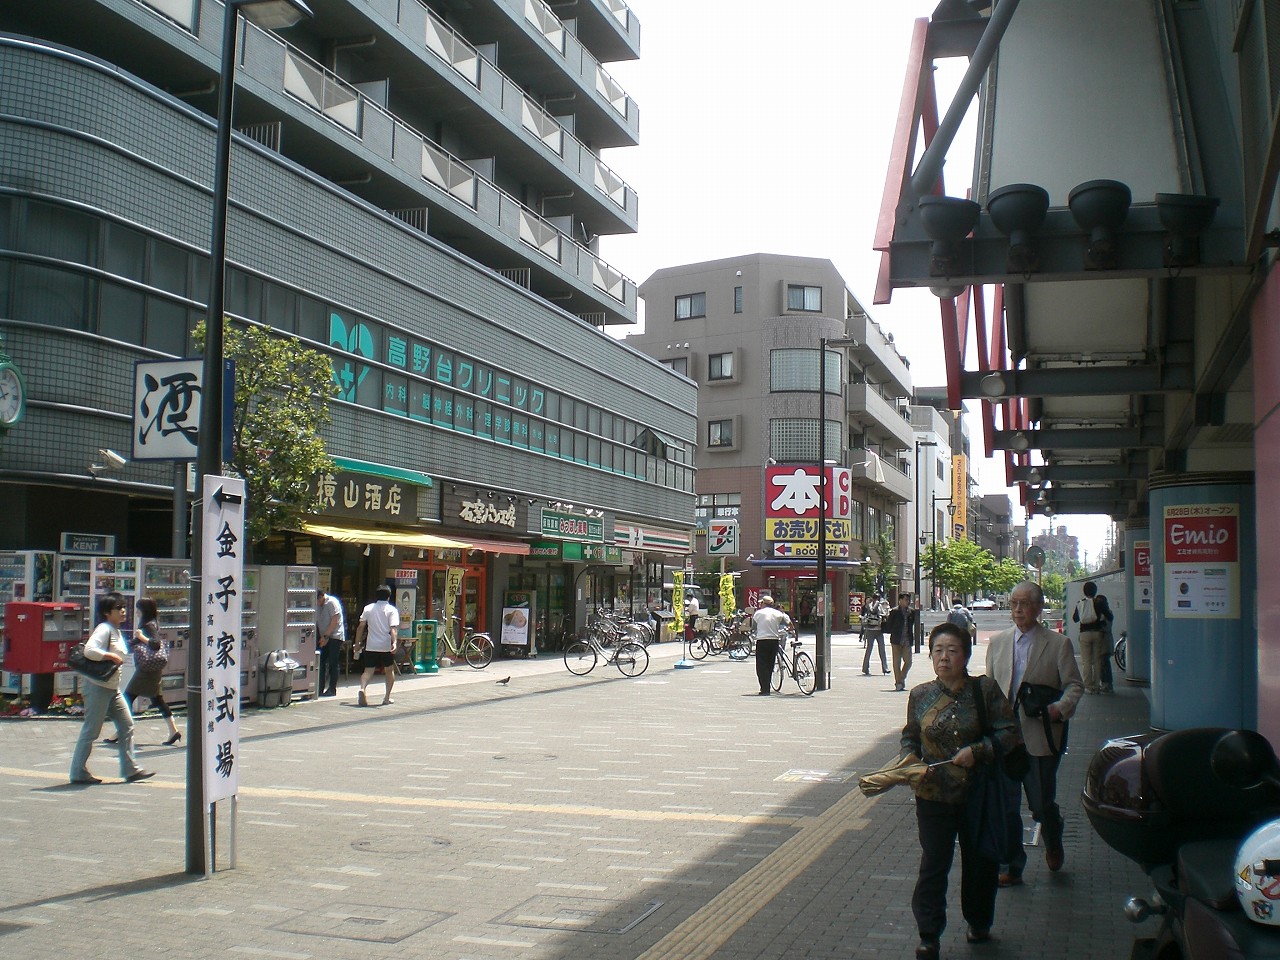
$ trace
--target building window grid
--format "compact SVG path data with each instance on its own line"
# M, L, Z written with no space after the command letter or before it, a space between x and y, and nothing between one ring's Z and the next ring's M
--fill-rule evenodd
M787 306L788 310L808 312L822 312L822 288L818 286L793 284L787 284Z
M706 313L706 296L704 292L680 295L675 298L675 319L678 320L705 317Z
M725 353L711 354L708 358L708 381L729 380L735 378L734 352Z
M734 443L733 419L712 420L708 421L707 443L709 447L715 448L732 447Z
M819 348L778 348L770 351L770 392L805 392L816 393L820 385L819 369L817 363ZM842 358L840 353L828 349L826 357L826 391L828 395L840 395L842 388Z
M744 296L742 285L734 286L733 295L733 310L734 314L739 314L743 313Z

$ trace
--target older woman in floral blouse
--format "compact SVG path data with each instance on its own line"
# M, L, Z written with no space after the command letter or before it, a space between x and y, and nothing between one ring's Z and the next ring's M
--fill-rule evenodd
M974 769L994 761L993 737L1006 752L1020 741L1011 705L996 683L987 677L972 678L966 673L972 645L968 631L945 621L930 632L928 652L937 678L911 689L901 743L903 757L916 756L932 766L913 786L922 855L912 905L921 941L915 953L918 960L937 960L946 923L946 890L957 837L961 848L961 904L969 943L988 942L994 913L999 864L980 855L969 832L965 808ZM982 697L989 730L982 730L976 697Z

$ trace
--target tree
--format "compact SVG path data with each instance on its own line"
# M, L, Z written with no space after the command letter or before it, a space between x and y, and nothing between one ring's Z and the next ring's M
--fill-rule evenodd
M1041 586L1046 598L1046 603L1055 606L1060 605L1065 594L1066 582L1064 577L1060 573L1053 572L1042 575Z
M986 587L989 592L999 594L1005 594L1011 592L1016 586L1027 578L1027 571L1023 565L1010 557L1005 557L991 568L986 581Z
M262 541L274 529L295 529L304 518L315 513L314 481L317 476L333 468L319 431L330 421L329 402L337 392L331 360L323 353L304 347L292 339L272 335L270 328L234 326L228 321L225 334L224 355L235 363L235 384L231 431L232 457L230 467L246 484L245 538L251 545ZM203 348L205 330L202 322L193 334L197 346Z
M890 581L895 579L895 562L896 552L894 540L890 534L882 532L875 540L863 544L863 556L871 559L871 563L862 563L855 577L855 584L860 591L869 596L879 594L887 595L890 588Z

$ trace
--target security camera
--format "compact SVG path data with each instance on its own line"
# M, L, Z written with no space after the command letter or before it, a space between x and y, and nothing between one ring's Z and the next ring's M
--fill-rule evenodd
M109 448L99 448L98 452L108 469L121 469L128 464L127 459Z

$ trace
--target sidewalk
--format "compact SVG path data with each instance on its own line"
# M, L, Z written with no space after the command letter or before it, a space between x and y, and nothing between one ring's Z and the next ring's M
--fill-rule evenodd
M880 676L861 677L862 646L852 634L833 637L832 689L807 698L785 688L782 696L755 698L753 666L716 657L676 670L680 644L656 645L646 675L630 681L603 664L585 679L568 674L558 653L397 679L394 705L355 708L355 683L345 682L338 697L243 713L236 869L229 867L229 813L219 808L218 871L210 881L183 875L185 751L161 746L164 724L147 718L139 723L142 762L160 774L144 784L67 787L65 780L78 723L0 723L0 939L7 955L33 960L71 955L472 960L651 960L911 957L916 940L909 904L919 854L911 794L902 788L868 800L857 791L856 777L896 756L906 699ZM955 869L944 957L1100 959L1124 958L1137 931L1120 914L1125 895L1147 892L1142 873L1094 837L1077 801L1085 766L1102 739L1147 728L1142 691L1128 688L1111 697L1088 697L1074 724L1058 796L1067 820L1065 870L1050 875L1033 847L1025 886L1000 892L993 945L974 949L964 943ZM89 765L102 778L117 777L115 755L99 744ZM927 659L920 657L909 681L928 679ZM987 645L981 642L971 668L980 672Z

